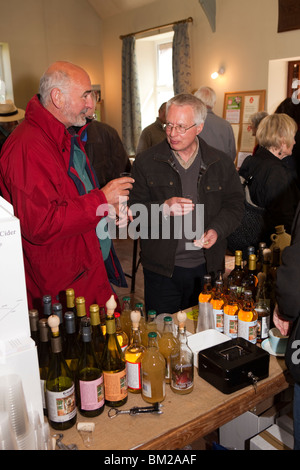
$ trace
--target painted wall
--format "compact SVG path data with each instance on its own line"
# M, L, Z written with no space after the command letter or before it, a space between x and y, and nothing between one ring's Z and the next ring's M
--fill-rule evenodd
M194 21L190 28L193 69L193 89L205 85L213 86L217 93L217 101L216 112L222 115L224 92L272 88L272 108L276 103L276 92L278 77L272 75L277 68L271 67L271 74L269 78L269 61L299 56L300 30L277 34L278 0L217 0L217 15L216 32L212 33L210 26L198 0L160 0L143 7L102 21L87 0L12 0L1 3L0 18L0 41L9 43L10 49L15 99L17 106L24 107L33 94L37 92L40 76L51 62L60 59L70 60L81 65L89 71L93 83L100 83L105 104L105 119L121 133L121 58L122 42L118 36L193 16ZM211 73L222 65L226 66L226 74L215 82L210 77ZM279 83L278 104L282 96L283 84Z
M67 60L83 66L89 73L94 84L103 83L103 64L102 60L101 21L93 9L86 0L11 0L0 2L0 41L9 43L15 102L17 106L24 108L29 100L38 90L40 77L50 64L57 60Z

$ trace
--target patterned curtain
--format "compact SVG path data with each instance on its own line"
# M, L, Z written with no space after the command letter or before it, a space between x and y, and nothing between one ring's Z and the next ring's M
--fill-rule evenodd
M192 88L191 77L190 43L189 38L188 29L189 23L180 23L174 25L173 52L173 70L174 92L175 95L181 93L191 93Z
M123 38L122 51L122 135L123 143L128 154L129 155L135 155L138 142L142 129L141 126L141 110L139 93L138 82L137 67L135 49L135 38L132 36Z

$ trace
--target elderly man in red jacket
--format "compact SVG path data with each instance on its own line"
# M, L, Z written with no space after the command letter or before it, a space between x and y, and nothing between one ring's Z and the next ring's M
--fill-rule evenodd
M59 298L60 292L70 287L74 288L76 296L85 296L87 306L93 303L104 304L112 294L112 288L109 281L96 229L99 222L107 213L107 204L118 206L119 197L127 198L133 182L132 178L122 178L111 181L100 190L94 172L84 151L84 143L81 138L85 130L86 117L94 107L91 82L87 73L80 67L67 62L56 62L50 66L41 79L39 95L34 96L27 105L25 119L6 141L0 156L0 189L4 198L13 205L15 214L20 219L28 300L29 308L38 307L41 297L46 294L51 295L54 301ZM117 276L122 276L121 268L116 259L108 255L112 269ZM73 136L70 130L74 126L82 128Z

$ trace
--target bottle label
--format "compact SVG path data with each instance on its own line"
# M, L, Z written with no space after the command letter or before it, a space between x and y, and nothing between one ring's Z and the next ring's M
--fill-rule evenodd
M254 344L256 344L257 340L257 320L256 320L252 322L247 322L239 320L238 323L238 336L243 338Z
M48 414L49 420L54 422L61 423L66 422L70 420L75 416L77 412L76 408L75 389L74 385L68 389L60 392L53 392L47 389L46 392L47 404Z
M224 313L224 334L232 338L236 338L238 334L238 316L236 315L229 315Z
M173 367L172 372L171 385L174 390L182 391L186 391L193 387L193 365L191 364L185 364L187 365L182 365Z
M163 375L161 382L158 383L156 379L155 382L155 386L153 387L150 379L149 374L143 371L142 376L142 395L146 397L147 398L154 398L154 391L153 389L155 389L157 395L155 397L159 400L163 399L165 396L165 381ZM158 378L162 374L158 374Z
M270 326L270 316L265 316L267 317L262 317L258 320L257 325L257 338L262 340L268 338L269 334Z
M108 401L119 401L124 399L128 395L127 384L126 371L125 369L121 371L116 373L112 372L107 372L103 371L104 382L105 394L105 399Z
M214 328L218 331L222 333L224 332L224 313L223 309L215 309L214 307L213 312L214 324Z
M141 364L140 362L136 363L132 363L127 360L126 363L126 368L127 378L128 388L136 390L141 390L142 386L141 381Z
M79 381L80 393L81 405L81 409L87 411L91 411L96 410L100 408L104 405L104 393L103 376L99 377L99 378L93 381Z

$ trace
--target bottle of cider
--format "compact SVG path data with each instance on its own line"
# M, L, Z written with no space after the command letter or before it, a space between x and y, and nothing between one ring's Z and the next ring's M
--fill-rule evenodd
M102 362L102 368L104 380L105 402L109 407L118 407L124 405L127 401L128 397L128 393L126 371L125 359L120 346L116 333L116 328L114 312L117 305L113 295L106 304L107 313L106 324L106 340L103 353Z
M171 383L170 383L172 391L179 394L187 394L193 391L194 385L194 368L193 353L187 344L186 327L185 325L187 316L185 312L177 312L178 326L178 335L179 345L173 351L170 356L171 372Z
M82 332L82 350L78 365L77 381L78 385L77 389L78 395L78 406L80 414L86 417L94 417L99 415L103 412L105 404L104 397L104 392L103 375L93 347L90 320L89 318L83 318L81 330Z
M214 326L214 328L222 333L224 332L224 311L225 299L223 281L219 280L217 280L215 284L215 291L213 296L210 302L211 302L213 310Z
M239 310L238 315L238 336L241 337L254 344L256 344L257 340L257 322L258 316L257 312L254 308L254 305L252 297L252 292L248 290L244 292L244 299L242 305Z
M132 331L130 344L127 348L125 352L126 370L128 387L128 391L135 393L141 393L142 389L141 362L146 349L141 342L141 337L139 328L139 324L141 316L139 311L131 311Z
M163 332L161 337L158 342L159 346L159 350L165 359L165 379L167 384L171 384L171 366L170 357L174 350L174 349L179 348L179 343L178 339L174 337L173 330L173 320L171 316L165 316L164 319L164 323Z
M48 324L51 330L51 346L52 352L50 361L49 370L46 382L46 397L49 423L54 429L61 430L66 430L73 426L76 422L77 415L74 380L72 374L65 361L62 351L62 341L59 328L60 321L57 316L51 315L48 319Z
M153 403L162 402L165 398L165 360L162 354L160 353L158 348L157 333L153 331L148 334L148 346L142 358L142 398L149 403Z
M239 303L237 297L237 288L235 285L231 285L229 289L229 294L227 302L224 306L224 334L232 338L237 338L238 334L238 317Z
M121 325L121 321L120 317L121 317L120 313L116 312L114 313L116 324L116 332L118 340L120 344L121 349L123 353L124 354L129 343L129 340L127 334L123 330Z

